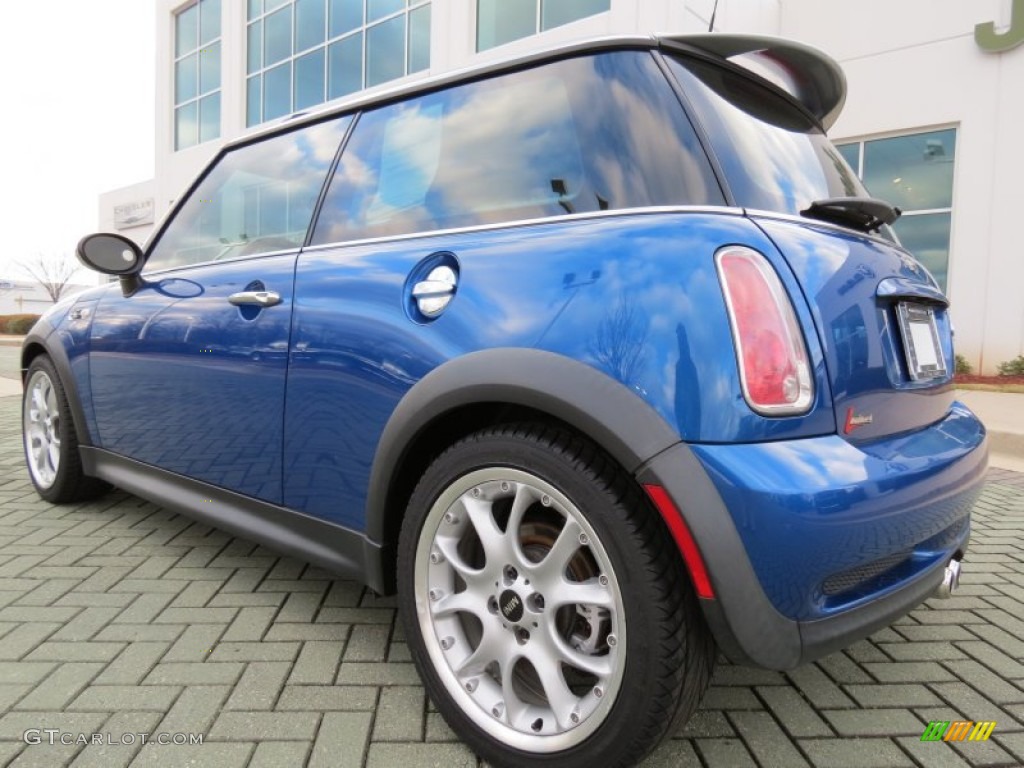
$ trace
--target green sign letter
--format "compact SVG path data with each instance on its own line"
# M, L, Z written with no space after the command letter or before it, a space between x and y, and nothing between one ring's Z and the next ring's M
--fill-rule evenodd
M978 46L987 52L998 53L1008 51L1024 43L1024 0L1013 0L1011 15L1011 23L1009 29L1001 34L996 34L994 21L975 25L975 39Z

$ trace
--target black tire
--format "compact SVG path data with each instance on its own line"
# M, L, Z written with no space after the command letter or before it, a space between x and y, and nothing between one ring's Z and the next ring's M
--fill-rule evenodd
M716 651L675 545L661 519L634 482L612 459L590 442L564 430L540 423L497 426L469 435L446 450L427 469L411 497L401 531L397 559L398 606L412 657L437 708L456 733L484 759L495 766L622 766L637 763L693 713L709 683ZM554 489L571 502L573 513L581 515L598 539L594 562L607 558L624 613L625 649L612 666L624 663L613 702L594 712L604 712L583 738L563 749L545 751L523 731L517 733L510 716L498 726L488 722L460 685L456 665L443 658L452 647L451 636L439 641L433 623L454 615L466 628L466 649L474 649L469 626L487 619L455 612L435 619L430 602L446 592L429 588L446 559L439 551L443 526L460 523L450 510L462 509L468 519L474 517L462 500L492 486L499 480L465 490L466 485L495 472L510 472L515 489L521 472ZM490 601L490 615L500 624L525 621ZM464 683L466 691L501 682L500 664L493 661L489 680ZM474 582L472 600L477 603L482 589L491 590L491 576ZM455 580L451 592L469 591L468 582ZM513 539L521 545L526 525L518 526ZM495 519L498 502L490 501L489 519ZM579 552L569 560L561 578L567 575ZM447 564L454 572L466 564ZM511 601L506 591L498 599ZM484 562L481 574L493 565ZM557 633L554 617L549 623Z
M22 407L22 419L23 447L30 478L38 494L44 499L52 503L65 503L85 501L97 497L110 488L109 484L83 474L79 448L79 444L64 386L50 358L46 355L40 355L31 362L26 376ZM53 395L45 398L50 402L48 407L56 416L56 424L49 429L59 444L55 469L52 462L46 462L45 470L33 465L33 447L35 438L29 426L36 422L32 419L33 405L32 399L37 383L42 384L42 390Z

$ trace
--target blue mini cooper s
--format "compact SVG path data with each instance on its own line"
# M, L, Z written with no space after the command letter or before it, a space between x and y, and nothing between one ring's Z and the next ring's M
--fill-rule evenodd
M84 264L118 279L53 306L28 335L22 351L24 446L32 481L44 500L74 503L115 485L172 510L398 595L398 609L415 664L440 712L464 741L494 766L618 766L638 761L695 710L719 652L740 663L784 670L843 647L955 586L987 457L985 428L954 396L949 300L889 229L900 211L867 193L825 134L844 104L845 80L835 61L805 45L765 37L704 35L687 37L603 39L340 101L226 145L177 202L143 249L114 233L86 236L77 249Z

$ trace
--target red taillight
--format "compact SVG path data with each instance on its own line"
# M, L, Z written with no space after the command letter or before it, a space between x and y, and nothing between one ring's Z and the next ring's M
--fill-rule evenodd
M807 412L813 398L813 387L807 353L792 305L778 277L766 259L759 253L746 247L729 246L716 253L716 263L726 299L736 350L744 396L754 410L767 415L791 415Z

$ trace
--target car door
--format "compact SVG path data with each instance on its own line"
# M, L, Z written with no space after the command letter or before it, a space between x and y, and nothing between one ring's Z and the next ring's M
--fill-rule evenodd
M99 441L103 448L153 466L274 503L282 502L281 460L283 417L295 263L328 171L350 120L346 116L256 141L223 152L200 179L149 249L142 285L127 297L115 285L100 299L91 333L90 374Z

